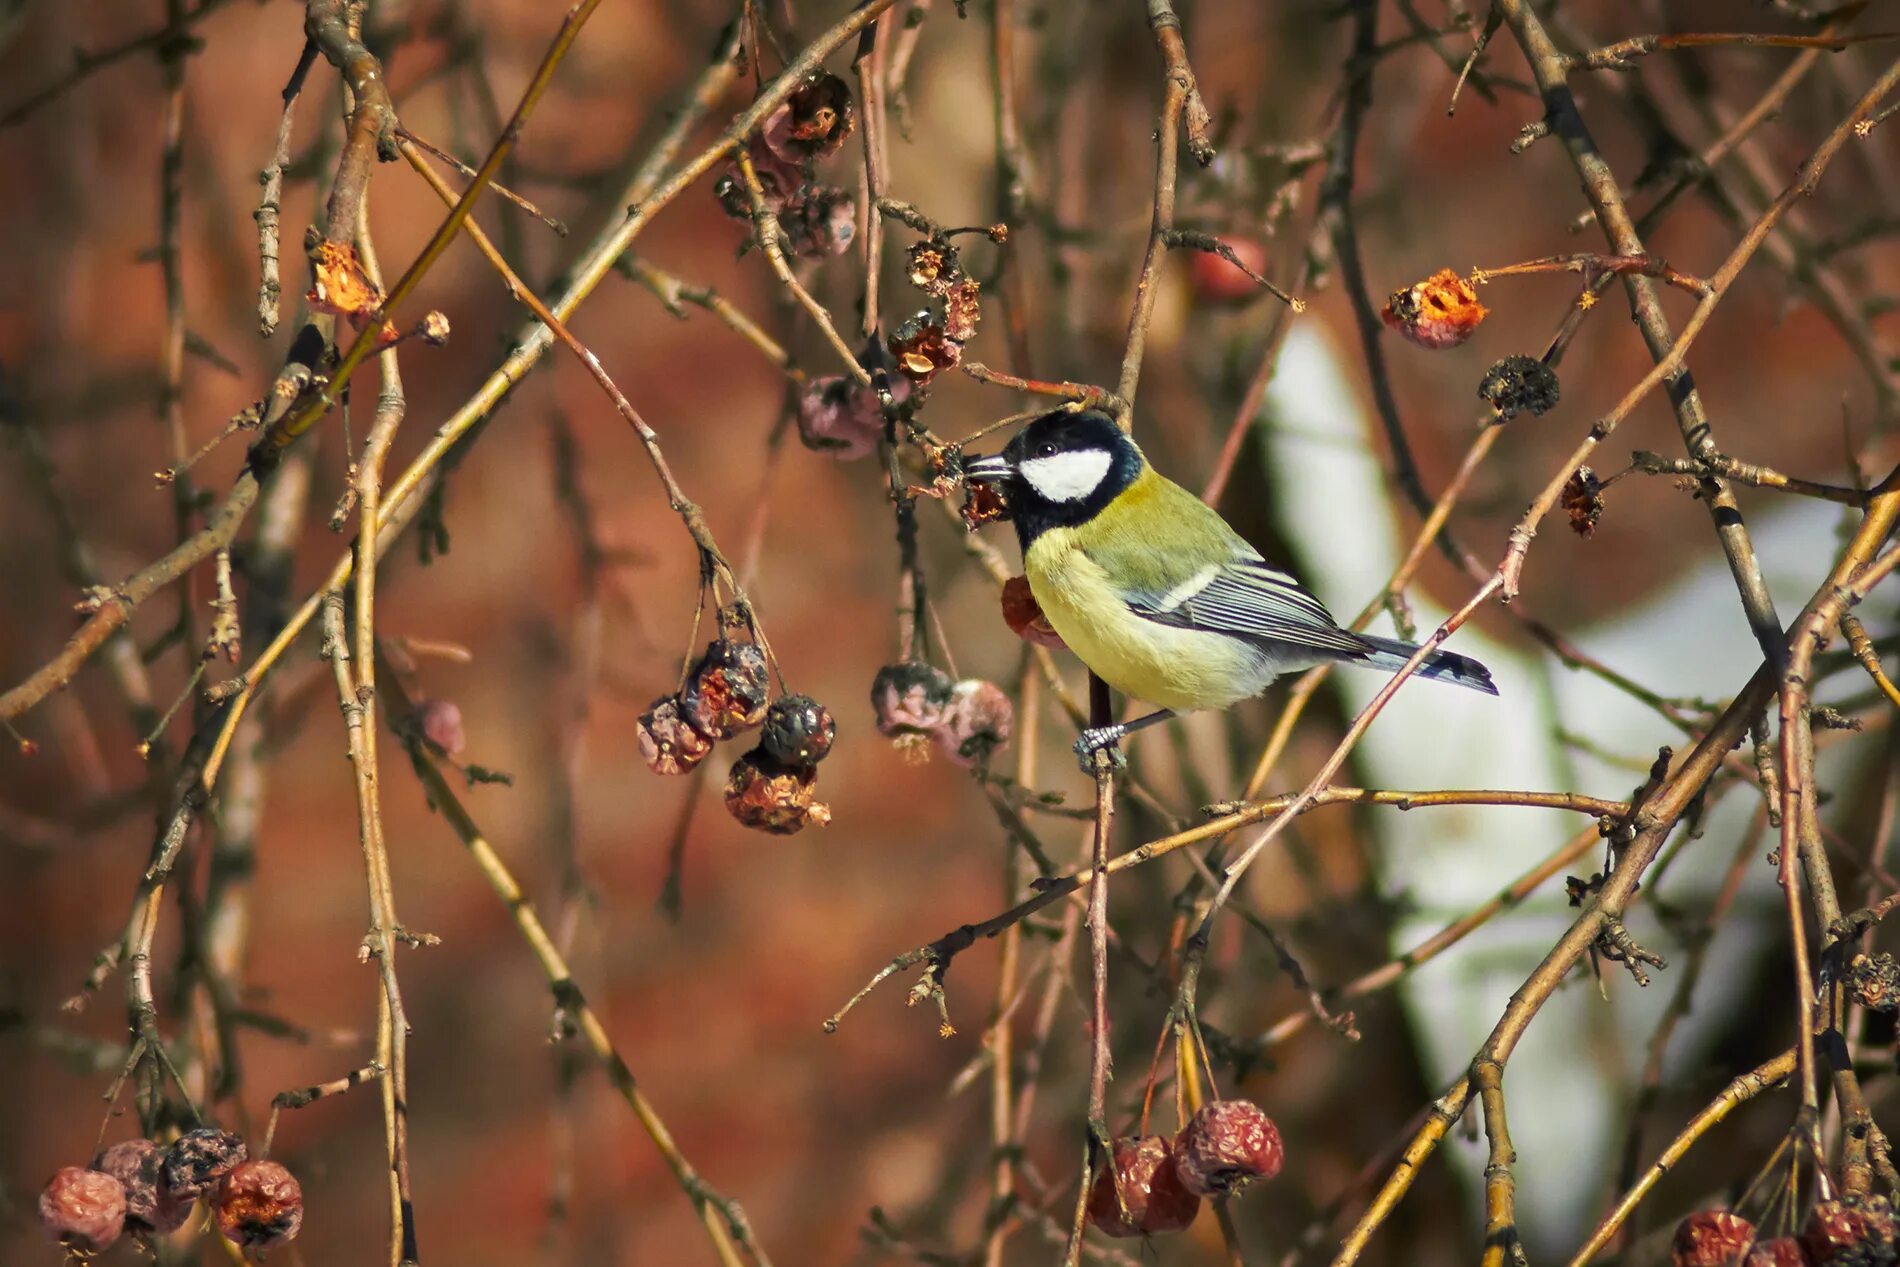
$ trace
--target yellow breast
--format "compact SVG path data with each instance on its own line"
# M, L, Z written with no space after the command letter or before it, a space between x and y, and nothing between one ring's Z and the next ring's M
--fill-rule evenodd
M1269 668L1241 644L1219 635L1161 624L1131 613L1101 567L1078 546L1073 529L1055 528L1038 535L1025 556L1025 571L1033 594L1053 628L1088 667L1118 692L1178 712L1221 708L1258 693L1274 678Z

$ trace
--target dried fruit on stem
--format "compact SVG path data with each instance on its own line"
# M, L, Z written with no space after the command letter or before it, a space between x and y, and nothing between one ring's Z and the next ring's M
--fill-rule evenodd
M1568 513L1570 526L1579 536L1587 538L1593 535L1604 511L1603 485L1588 465L1578 467L1560 493L1559 504Z
M1003 586L1001 596L1002 615L1006 623L1017 636L1028 642L1060 650L1066 648L1066 644L1049 623L1041 609L1025 577L1011 577Z
M1560 385L1555 371L1541 359L1524 355L1512 355L1492 365L1478 385L1477 395L1491 405L1500 421L1508 420L1521 411L1541 416L1557 404L1560 397Z
M1895 1263L1896 1221L1888 1198L1870 1194L1852 1194L1837 1200L1820 1201L1810 1212L1801 1234L1801 1245L1813 1267L1873 1267Z
M261 1160L242 1163L221 1183L216 1200L216 1214L223 1236L247 1251L264 1251L295 1237L300 1230L304 1212L300 1183L285 1167L273 1161Z
M879 732L887 736L900 737L927 734L943 723L954 696L955 684L948 676L932 666L917 660L883 666L875 676L871 690L871 699Z
M838 152L855 128L854 102L849 86L839 77L821 70L810 75L767 117L760 131L765 145L783 161L794 162L822 158Z
M1011 513L1007 501L997 484L986 482L977 483L973 482L965 484L965 498L960 508L960 515L967 530L973 531L989 523L1007 521Z
M93 1168L118 1180L124 1191L126 1228L131 1231L167 1233L181 1227L191 1213L192 1203L163 1190L160 1180L164 1149L151 1139L140 1138L118 1142L104 1149L93 1161Z
M961 344L948 336L943 326L930 313L925 312L906 320L890 335L889 346L899 370L918 386L926 386L940 373L957 365L961 356Z
M1726 1267L1734 1262L1755 1239L1755 1229L1750 1222L1726 1210L1708 1210L1692 1213L1679 1223L1672 1240L1671 1267Z
M912 285L930 295L938 297L944 296L963 276L957 249L946 240L924 239L913 244L907 252L907 277Z
M201 1127L186 1132L169 1146L161 1163L160 1179L162 1190L174 1198L190 1201L205 1196L227 1175L248 1159L248 1147L238 1135L210 1127Z
M985 680L971 679L956 683L943 721L934 729L933 738L946 757L966 767L986 762L995 749L1007 743L1013 733L1013 707L1008 696L996 685Z
M78 1167L65 1167L57 1171L40 1194L38 1209L42 1224L48 1234L73 1254L87 1255L103 1251L119 1239L126 1217L126 1194L119 1180L104 1172Z
M680 711L687 721L708 739L726 739L763 722L770 696L769 672L764 655L758 645L721 638L713 641L692 668L680 697Z
M857 234L855 198L849 191L830 186L809 185L787 204L780 216L780 226L793 254L804 259L823 259L841 255L849 249Z
M1283 1166L1284 1152L1277 1126L1254 1103L1242 1100L1207 1101L1181 1131L1175 1142L1176 1166L1185 1189L1200 1196L1220 1196L1236 1192L1255 1179L1273 1179Z
M713 741L694 728L683 716L677 697L669 696L655 701L638 721L637 737L643 760L657 774L668 776L687 773L698 765L713 749Z
M1871 955L1857 954L1848 966L1847 983L1856 1003L1875 1012L1891 1013L1900 1007L1900 965L1891 953L1878 952Z
M1453 347L1468 339L1487 315L1487 309L1480 303L1470 282L1449 269L1443 269L1426 280L1392 293L1382 313L1385 323L1422 348L1438 349Z
M737 759L730 772L725 793L726 808L743 826L775 834L792 835L809 825L825 826L830 821L830 808L815 798L816 770L809 766L794 766L783 763L760 747Z
M882 406L876 391L840 374L811 379L799 394L796 417L801 440L809 448L827 453L844 462L873 454L886 429ZM911 382L901 375L889 377L889 389L894 404L901 404L910 397ZM882 346L877 346L878 360L882 361Z
M436 748L450 758L458 757L467 744L462 715L458 706L451 701L442 699L425 699L417 703L415 712L417 724L423 736Z
M835 721L827 708L807 695L790 695L774 701L768 710L761 735L761 746L777 760L788 765L813 766L830 752L835 738Z
M1101 1231L1112 1237L1145 1236L1184 1229L1191 1224L1199 1209L1201 1199L1181 1184L1171 1146L1164 1136L1118 1138L1112 1145L1110 1162L1096 1179L1087 1204L1088 1219Z

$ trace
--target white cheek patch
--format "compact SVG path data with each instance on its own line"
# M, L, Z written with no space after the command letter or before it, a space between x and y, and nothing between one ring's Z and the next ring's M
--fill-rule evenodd
M1094 492L1107 474L1113 462L1113 455L1104 449L1087 449L1060 453L1023 462L1019 468L1020 474L1042 498L1052 502L1069 502L1082 500Z

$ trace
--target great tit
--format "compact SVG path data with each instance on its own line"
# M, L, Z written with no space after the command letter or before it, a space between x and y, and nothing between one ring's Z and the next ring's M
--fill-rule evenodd
M1280 675L1332 660L1396 672L1417 648L1403 641L1347 631L1291 576L1274 568L1212 508L1150 467L1140 449L1112 418L1099 411L1064 409L1044 414L1025 427L1000 454L965 460L965 478L1000 484L1014 519L1029 585L1048 622L1087 667L1120 693L1161 706L1161 710L1126 723L1085 730L1074 747L1086 770L1095 751L1180 712L1223 708L1260 693ZM1469 657L1439 649L1425 659L1417 675L1497 695L1489 670Z

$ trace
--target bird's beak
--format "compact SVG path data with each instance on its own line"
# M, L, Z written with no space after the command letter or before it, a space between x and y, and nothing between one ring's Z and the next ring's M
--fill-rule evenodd
M1014 473L1012 465L1004 455L997 454L966 460L964 467L965 478L972 481L987 482L999 482L1007 479Z

